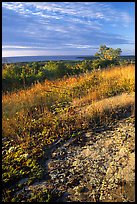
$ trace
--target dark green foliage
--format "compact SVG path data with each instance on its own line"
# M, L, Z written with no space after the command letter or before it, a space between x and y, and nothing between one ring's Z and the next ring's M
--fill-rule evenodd
M92 61L92 68L95 69L105 68L114 66L119 65L120 65L119 61L115 60L110 60L106 59L104 60L100 59L96 59Z
M2 77L2 86L3 92L8 91L15 91L19 89L26 88L34 83L38 81L41 82L45 80L46 79L50 80L54 80L66 76L72 75L76 75L92 70L92 65L91 61L85 61L74 63L62 62L58 61L56 62L50 61L45 63L37 62L29 63L23 64L25 63L8 64L4 64L2 68L3 68Z
M61 62L55 62L49 61L51 62L48 62L44 65L43 70L45 74L45 76L49 79L54 79L62 77L68 73L68 70L65 63Z

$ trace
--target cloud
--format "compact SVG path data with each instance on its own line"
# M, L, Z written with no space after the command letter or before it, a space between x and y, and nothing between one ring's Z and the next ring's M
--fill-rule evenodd
M37 46L39 47L31 46L25 46L11 45L4 45L3 44L2 49L45 49L45 47L41 47Z
M48 47L44 46L43 47L39 46L28 46L14 45L3 45L2 48L4 50L8 50L6 49L10 50L8 49L12 50L17 49L21 50L22 49L26 49L24 50L28 49L33 50L31 49L35 50L33 49L38 50L40 49L41 50L51 49L47 46ZM53 46L52 50L56 49L55 50L64 48L64 46L62 47L54 48Z
M127 34L133 23L133 18L130 13L126 10L121 9L117 10L113 5L113 3L107 2L2 2L2 38L3 50L14 50L12 49L29 50L33 49L38 50L61 50L61 48L63 53L65 49L66 50L78 50L87 49L85 50L95 49L101 44L117 45L121 45L134 43L133 34L128 36Z
M66 44L67 48L79 48L77 49L82 48L88 49L86 48L90 49L89 48L95 49L99 49L96 47L91 45L83 44L73 44L75 43L72 44L68 43L70 44Z
M71 17L74 21L78 21L82 23L87 22L98 20L109 21L122 23L123 22L125 24L129 24L131 20L131 18L127 12L119 11L119 12L106 2L100 3L102 2L57 2L59 3L53 2L3 2L2 4L3 8L5 8L16 11L17 13L28 16L31 15L36 15L40 17L54 19L62 19L65 14L66 19L67 18Z
M3 44L2 49L24 49L33 48L31 47L23 46L19 46L9 45L4 45Z

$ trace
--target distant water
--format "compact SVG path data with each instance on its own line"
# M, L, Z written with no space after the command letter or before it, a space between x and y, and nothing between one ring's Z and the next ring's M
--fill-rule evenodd
M2 63L9 63L24 62L30 62L45 61L52 61L67 60L83 60L84 58L85 57L89 57L87 56L22 56L20 57L2 57Z

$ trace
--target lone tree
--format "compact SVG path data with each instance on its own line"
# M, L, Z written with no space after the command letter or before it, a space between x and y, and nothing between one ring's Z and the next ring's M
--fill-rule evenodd
M97 55L98 59L94 59L92 62L92 67L93 69L104 68L110 66L119 65L119 61L120 63L119 59L121 52L122 52L120 48L115 49L108 47L105 45L100 45L99 51L96 53L95 54L96 57Z
M95 56L99 57L101 60L112 60L110 61L118 59L121 53L122 52L120 48L115 49L107 47L106 45L100 45L99 52L95 53Z

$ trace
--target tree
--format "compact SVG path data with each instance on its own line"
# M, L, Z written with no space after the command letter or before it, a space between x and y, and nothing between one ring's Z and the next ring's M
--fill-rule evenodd
M95 56L99 57L101 60L114 60L118 59L121 53L122 52L120 48L115 49L107 47L106 45L100 45L99 52L95 53Z

